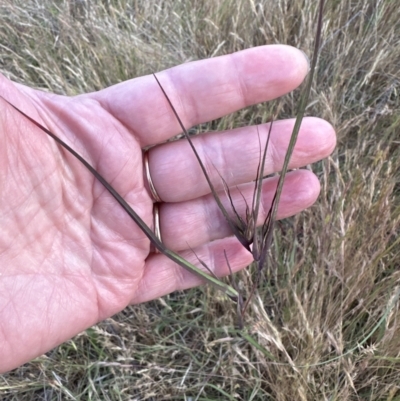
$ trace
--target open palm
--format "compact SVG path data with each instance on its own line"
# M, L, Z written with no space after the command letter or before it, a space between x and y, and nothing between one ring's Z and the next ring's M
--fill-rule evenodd
M0 99L0 224L0 371L11 369L46 351L99 321L121 310L130 303L144 302L176 290L200 284L199 280L161 255L152 253L148 239L109 194L80 163L4 101ZM163 142L180 132L179 126L157 84L151 75L122 83L101 91L74 97L59 96L34 90L0 77L0 95L59 136L80 154L110 182L151 228L153 224L153 200L143 173L143 148ZM298 50L285 46L264 46L209 60L190 63L159 73L158 77L187 127L217 118L249 105L272 99L290 91L300 84L307 72L307 62ZM166 246L181 253L196 264L192 249L220 276L227 273L223 250L227 252L232 268L237 270L247 265L252 258L231 235L211 196L206 182L185 140L156 146L149 151L149 164L154 184L163 202L160 206L161 235ZM195 144L217 186L222 189L217 170L227 181L240 210L244 213L245 206L241 193L250 200L259 157L258 135L253 126L227 132L206 134L195 138ZM314 118L304 120L290 167L300 167L327 156L335 145L334 131L327 122ZM279 211L279 217L291 215L313 204L319 192L319 180L308 170L298 170L288 175ZM294 121L288 120L274 123L266 172L280 171ZM263 191L264 210L268 209L276 180L265 180ZM269 126L259 127L261 141L265 142Z

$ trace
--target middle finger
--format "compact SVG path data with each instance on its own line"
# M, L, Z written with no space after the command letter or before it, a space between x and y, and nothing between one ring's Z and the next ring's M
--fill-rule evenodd
M193 138L193 142L211 180L217 190L223 189L222 176L230 188L256 179L257 167L269 133L269 124L262 124L257 127L244 127L229 131L199 135ZM197 160L186 139L177 141L168 143L150 149L148 155L150 172L155 189L163 202L180 202L198 198L211 192ZM317 161L329 155L335 146L335 134L331 125L325 121L318 118L309 117L303 119L297 142L288 168L297 168ZM295 120L291 119L274 122L267 151L264 176L280 170L283 163Z

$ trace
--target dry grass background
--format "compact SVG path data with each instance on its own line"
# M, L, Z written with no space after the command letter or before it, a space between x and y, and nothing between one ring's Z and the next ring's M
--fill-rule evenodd
M256 341L252 343L233 332L234 311L231 303L211 288L205 287L174 294L146 304L132 307L90 329L45 355L0 378L1 400L395 400L400 400L400 319L398 297L400 280L400 102L399 98L400 64L400 8L397 0L332 1L326 4L323 42L317 77L307 113L325 118L337 128L338 146L333 156L311 167L322 180L322 192L317 204L299 216L280 222L276 231L272 266L265 276L247 317L247 333ZM187 61L215 56L266 43L288 43L311 53L317 0L177 0L171 1L135 0L3 0L0 5L0 71L8 77L27 85L68 95L97 90L132 77L153 72ZM260 105L234 114L201 128L216 129L253 123L264 120L272 106ZM281 118L295 115L297 92L283 98ZM251 282L249 272L238 275L244 286Z

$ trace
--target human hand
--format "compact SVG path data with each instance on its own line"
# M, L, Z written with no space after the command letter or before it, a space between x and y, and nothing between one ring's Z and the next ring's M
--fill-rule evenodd
M200 280L162 255L151 252L149 240L95 178L75 159L1 99L0 197L0 372L11 369L47 351L78 333L121 310L130 303L144 302L177 290L201 284ZM149 226L153 227L153 199L143 172L143 148L163 142L180 132L179 125L153 76L145 76L125 82L95 93L69 97L40 92L0 77L0 95L60 137L79 153L110 182ZM288 46L264 46L212 59L185 64L156 74L187 127L217 118L249 105L272 99L291 91L301 83L307 72L307 63L301 52ZM230 233L228 226L214 201L196 160L186 140L154 146L148 153L152 181L162 201L160 205L161 238L167 247L178 252L194 264L198 264L193 251L219 276L229 274L224 255L225 249L233 272L251 263L251 256ZM245 214L245 205L241 193L250 201L260 154L257 131L253 126L230 131L197 136L193 140L213 180L225 199L218 171L229 184L238 210ZM329 124L317 118L306 118L303 122L290 167L300 167L326 157L335 147L335 133ZM297 170L287 175L278 214L282 218L299 212L313 203L319 194L319 181L309 170ZM265 174L279 171L282 165L294 120L274 122L269 146ZM275 178L264 180L260 223L269 207L276 182ZM269 128L267 123L259 127L261 142L265 143Z

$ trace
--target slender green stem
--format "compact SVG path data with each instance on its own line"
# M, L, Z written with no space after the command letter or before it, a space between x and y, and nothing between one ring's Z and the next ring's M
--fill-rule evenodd
M305 112L307 105L316 68L321 38L323 16L324 0L320 0L317 29L315 41L314 50L310 71L308 77L307 85L301 97L295 123L285 157L275 196L271 213L271 220L274 221L276 217L285 177L288 170L289 163L295 146L300 128Z

